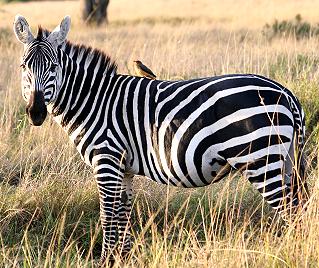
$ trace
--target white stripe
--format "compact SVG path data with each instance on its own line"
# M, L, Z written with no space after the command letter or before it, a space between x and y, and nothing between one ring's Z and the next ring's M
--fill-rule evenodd
M272 178L268 179L268 178L263 181L264 182L252 183L255 188L256 186L256 189L260 189L263 188L268 185L275 182L282 181L283 181L282 175L280 175L282 174L278 175Z
M267 172L270 171L281 168L283 168L284 161L280 160L279 161L272 163L270 163L256 170L253 170L247 169L243 171L244 176L251 177L255 177Z
M286 156L288 152L289 147L291 143L289 143L291 142L273 145L267 147L244 156L233 157L226 160L234 167L236 164L243 163L248 163L253 162L257 159L264 157L267 157L270 153L275 154L280 154L284 156Z
M292 192L289 192L286 196L277 198L276 199L268 200L267 201L268 204L271 204L276 202L281 201L286 198L288 198L291 194L292 196Z
M96 163L100 160L103 159L107 159L111 161L116 165L120 165L121 168L124 168L124 164L119 162L119 160L113 156L109 154L100 154L93 156L92 162L95 163ZM104 143L102 147L104 148L108 148L108 147L107 143ZM97 147L98 146L93 147L96 149Z
M94 172L97 172L102 169L109 169L115 172L123 173L122 172L117 166L117 168L109 164L101 164L99 165L94 168Z
M287 185L283 185L282 187L278 187L278 188L272 190L272 191L262 193L260 194L264 197L267 197L272 195L287 188Z

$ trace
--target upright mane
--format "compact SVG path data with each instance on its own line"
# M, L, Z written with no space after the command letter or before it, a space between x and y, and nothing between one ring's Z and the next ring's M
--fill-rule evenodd
M101 69L102 67L105 71L106 76L107 75L116 74L117 72L117 64L107 55L102 51L98 49L94 48L81 44L75 44L69 41L67 41L58 48L60 48L67 54L72 58L73 58L81 54L82 54L84 58L88 56L92 58L92 62L98 64L99 62ZM39 41L44 40L48 37L51 32L50 31L39 26L36 39Z

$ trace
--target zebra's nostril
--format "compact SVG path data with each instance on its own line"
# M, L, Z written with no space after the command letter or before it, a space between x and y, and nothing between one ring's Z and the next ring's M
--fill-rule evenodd
M29 103L26 107L26 112L29 118L30 123L35 126L41 126L44 121L47 115L47 109L45 104L44 97L42 92L33 92L30 99Z
M29 119L29 121L32 125L37 126L41 126L44 121L47 115L47 111L45 110L44 110L40 112L35 112L31 110L30 110L28 115Z

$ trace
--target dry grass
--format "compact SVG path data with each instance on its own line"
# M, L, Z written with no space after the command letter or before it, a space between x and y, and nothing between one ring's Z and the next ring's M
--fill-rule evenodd
M130 73L132 59L140 59L152 68L160 79L192 78L228 73L260 73L275 79L294 91L301 100L307 115L308 138L307 150L309 167L308 174L312 195L308 211L302 215L300 223L287 228L282 225L245 180L236 175L204 189L185 190L160 186L141 178L136 179L134 188L136 195L133 214L135 244L127 265L137 267L319 267L319 207L318 202L319 176L317 164L319 104L318 39L312 38L298 41L292 37L267 41L260 32L264 24L275 19L291 19L299 12L305 20L316 23L319 1L261 1L188 1L158 0L151 3L145 0L132 1L118 0L110 3L110 26L90 30L79 21L79 2L50 2L16 3L0 6L0 177L2 181L0 185L0 267L91 267L98 258L101 244L101 234L98 222L98 195L90 170L84 165L65 135L49 118L42 128L29 127L24 114L24 104L20 94L19 58L22 48L14 39L11 29L14 14L20 13L26 16L34 30L38 23L50 28L56 26L65 14L71 14L73 23L70 39L103 49L116 60L122 73Z
M147 0L127 1L129 0L118 0L110 3L109 10L110 23L140 21L144 19L156 19L185 18L205 21L210 23L213 27L231 30L236 30L244 28L253 29L260 29L266 22L270 22L277 18L285 19L289 19L293 17L298 13L302 14L308 20L315 23L318 22L317 8L319 4L319 0L280 0L280 2L274 0L262 1L246 0L237 1L235 0L225 0L221 2L216 0L187 0L183 1L179 0L156 0L151 3ZM11 26L12 17L17 13L23 13L23 15L30 18L31 25L36 26L40 23L50 26L55 24L57 18L69 13L73 18L74 22L79 23L80 5L80 1L40 1L36 1L29 3L14 3L10 5L0 5L1 22L1 26Z

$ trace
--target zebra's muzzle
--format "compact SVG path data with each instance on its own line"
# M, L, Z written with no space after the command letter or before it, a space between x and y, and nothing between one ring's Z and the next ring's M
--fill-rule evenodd
M28 104L26 108L26 112L28 116L29 120L30 123L35 126L41 126L45 119L47 114L47 110L44 99L43 93L39 91L36 91L31 93L30 99Z

